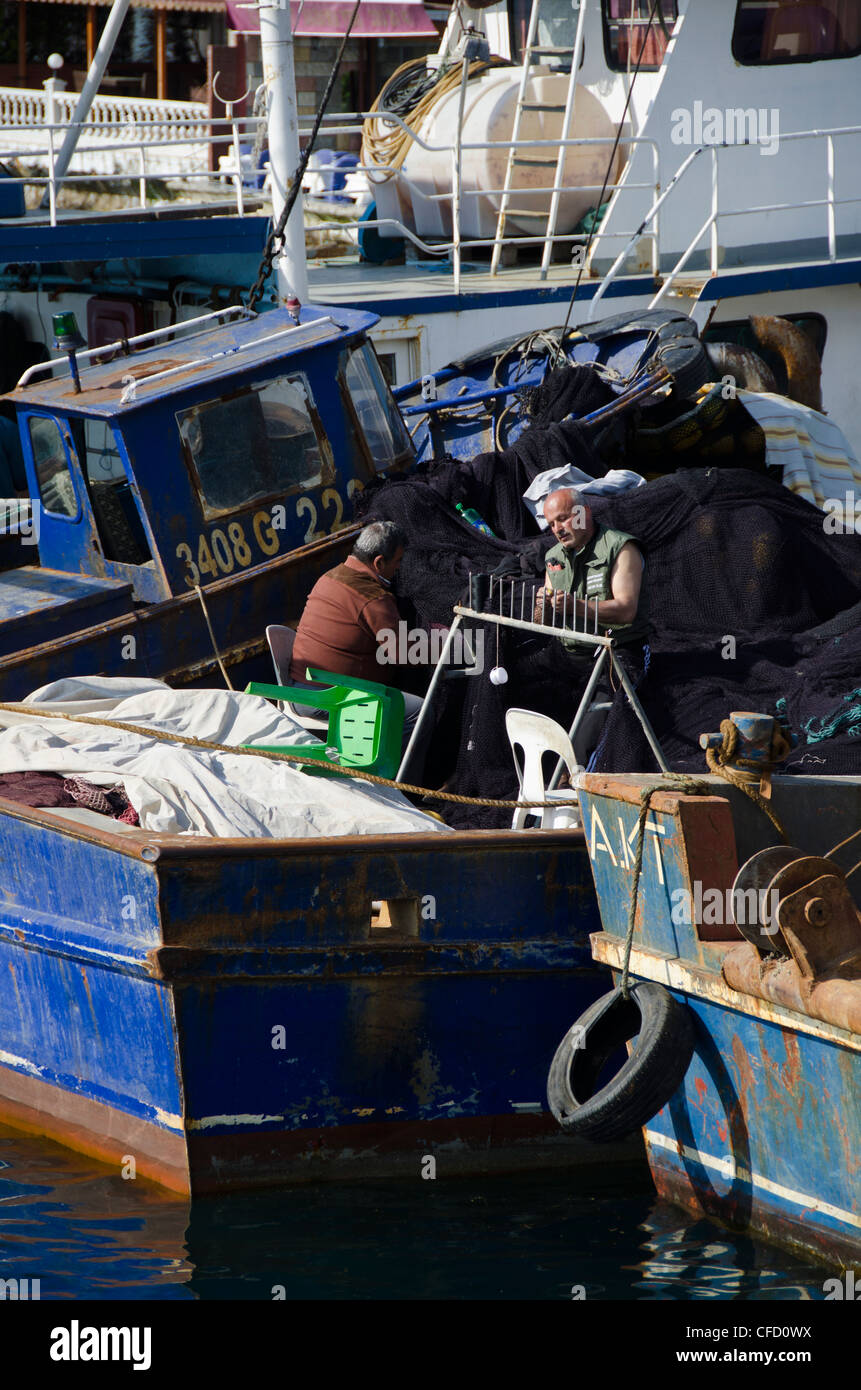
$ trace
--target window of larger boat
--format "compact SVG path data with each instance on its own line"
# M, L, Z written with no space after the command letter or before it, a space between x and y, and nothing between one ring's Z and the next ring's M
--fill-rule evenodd
M277 498L318 485L332 473L331 452L305 375L297 373L262 384L246 386L235 392L176 413L185 457L206 519L219 517L271 498Z
M858 56L861 52L861 3L857 0L820 0L815 4L798 3L794 0L738 0L732 36L732 55L738 63L754 66L805 62Z
M372 345L367 341L348 352L342 360L342 371L357 426L365 446L365 451L372 468L379 472L402 463L414 456L412 441L400 411L392 395Z
M652 14L652 0L602 0L602 15L606 63L610 70L626 72L638 66L644 71L659 69L678 15L678 0L661 0Z
M537 21L536 44L546 49L558 49L556 53L545 53L542 66L551 66L554 71L570 72L574 38L578 18L579 6L578 0L542 0ZM532 0L511 0L509 7L509 35L513 62L523 63L527 39ZM585 52L585 44L578 66L583 67Z

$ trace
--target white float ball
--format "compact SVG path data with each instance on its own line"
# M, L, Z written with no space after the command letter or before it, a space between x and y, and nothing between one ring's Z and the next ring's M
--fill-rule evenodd
M504 667L496 666L490 672L490 679L491 683L497 686L504 685L508 680L508 672Z

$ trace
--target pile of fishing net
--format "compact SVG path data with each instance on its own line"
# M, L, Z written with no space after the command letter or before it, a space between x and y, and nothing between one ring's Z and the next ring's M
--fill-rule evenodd
M671 768L693 772L705 770L697 735L716 729L732 709L777 714L799 741L782 770L803 773L861 773L861 536L826 531L827 516L763 473L715 467L683 470L621 494L591 501L594 519L632 535L643 546L651 623L650 663L637 691ZM513 449L461 463L441 462L422 477L386 484L371 497L367 517L395 519L409 539L396 587L403 614L412 625L451 624L453 604L465 601L469 573L504 570L515 577L514 593L543 579L543 557L554 538L538 530L520 500L527 484L562 453L587 472L602 473L587 433L573 421L531 430ZM503 719L510 706L539 710L569 727L584 685L582 658L571 658L556 640L484 625L484 675L444 683L442 708L425 780L432 785L454 760L450 790L470 796L514 797L518 785ZM618 694L591 763L597 771L653 771L657 767L637 719L623 695ZM443 810L451 825L509 825L509 811L452 807ZM457 500L480 511L502 538L484 537L453 510ZM497 663L508 671L508 683L494 686L487 673Z

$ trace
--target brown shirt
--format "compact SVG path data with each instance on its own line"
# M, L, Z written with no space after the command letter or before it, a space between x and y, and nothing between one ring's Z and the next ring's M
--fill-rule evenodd
M306 683L305 671L308 666L384 684L385 669L376 659L378 650L377 633L384 629L398 630L399 614L390 589L374 570L353 556L349 556L345 563L322 575L311 591L298 627L290 669L291 680Z

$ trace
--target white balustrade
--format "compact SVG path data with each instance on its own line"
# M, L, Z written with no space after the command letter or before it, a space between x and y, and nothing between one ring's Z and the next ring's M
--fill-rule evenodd
M207 166L209 121L206 104L201 103L96 95L82 130L79 145L70 165L70 173L138 176L140 169L138 145L156 146L147 153L146 168L148 176L194 174ZM7 158L15 157L23 164L47 164L47 94L44 90L0 87L0 153ZM77 100L76 92L54 92L54 105L57 123L70 123ZM55 138L55 149L61 142Z

